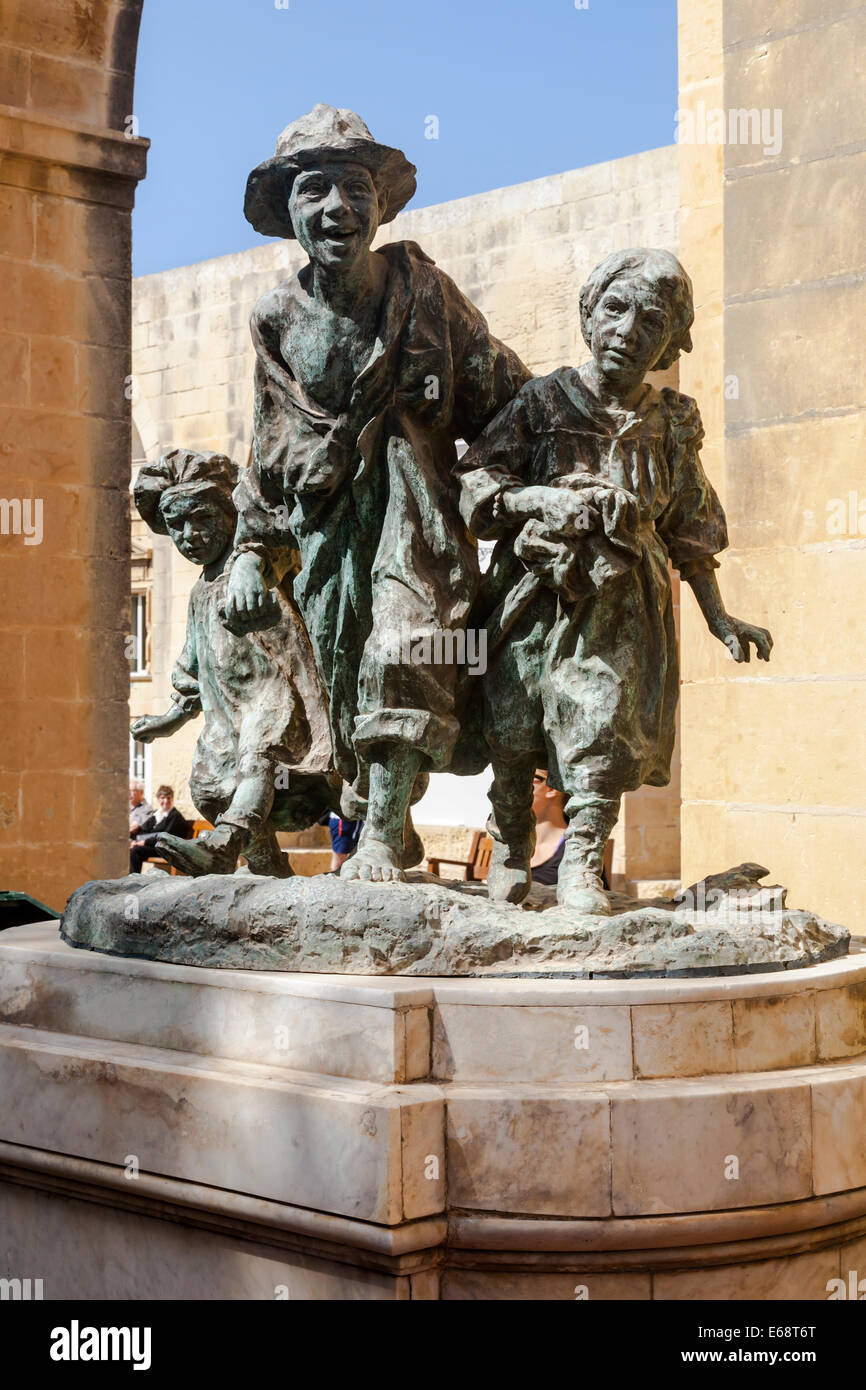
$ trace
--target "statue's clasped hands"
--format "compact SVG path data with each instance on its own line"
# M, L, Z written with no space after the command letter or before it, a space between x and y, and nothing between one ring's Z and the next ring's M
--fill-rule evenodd
M224 613L220 614L226 628L237 636L274 626L279 620L280 612L276 598L265 582L262 561L255 553L245 551L238 555L233 563L229 577Z
M586 500L580 493L557 487L538 485L531 485L517 489L511 489L504 498L505 512L520 521L535 520L556 536L573 537L595 529L600 525L600 515L595 508L587 505Z

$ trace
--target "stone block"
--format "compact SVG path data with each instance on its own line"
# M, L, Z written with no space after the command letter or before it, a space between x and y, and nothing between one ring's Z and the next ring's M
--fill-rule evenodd
M282 1069L390 1083L426 1078L430 1070L426 1007L405 1007L414 996L424 999L430 990L400 983L394 988L383 981L366 990L352 983L336 986L325 977L299 977L186 968L79 952L65 945L55 931L34 927L0 937L0 1022L83 1036L228 1059ZM50 774L27 774L26 796L50 804L50 788L39 780Z
M83 282L84 305L83 310L83 341L99 346L128 348L130 335L130 281L124 277L111 278L99 275L87 275Z
M488 1270L453 1269L443 1272L441 1298L446 1301L590 1301L649 1300L651 1296L651 1276L646 1273L559 1272L553 1273L535 1271L515 1272Z
M76 779L73 774L59 770L53 773L42 773L23 770L20 775L21 797L20 835L23 839L35 845L49 844L60 836L69 832ZM64 714L61 709L57 717L62 720Z
M751 679L709 681L699 689L702 730L700 746L684 743L683 796L726 800L741 805L802 809L823 807L855 810L863 805L862 773L854 752L851 730L861 727L866 709L866 688L856 677L819 680L755 676ZM683 706L692 716L694 700Z
M851 134L862 114L862 98L853 80L850 85L851 99L841 100L840 75L850 71L852 53L862 51L866 42L866 13L860 8L848 11L838 21L821 24L810 23L792 32L784 32L768 43L760 42L758 53L746 46L728 57L725 67L725 106L729 109L781 110L782 114L782 146L780 154L764 155L762 145L732 144L726 145L726 169L766 170L773 161L788 162L811 157L826 158L829 153L851 144ZM809 101L803 101L803 73L809 72Z
M24 622L39 627L74 625L86 625L92 602L86 575L80 562L61 557L53 561L53 576L56 587L36 589L37 570L42 570L37 557L41 555L40 546L24 547L23 537L15 536L15 551L10 547L0 554L0 585L7 600ZM24 749L19 749L20 756L25 757Z
M675 198L671 200L675 205L680 201L682 217L686 217L695 209L715 208L717 215L721 216L724 167L724 152L721 146L682 143L677 146L679 182L684 190L684 195L679 201ZM683 111L696 112L698 100L711 105L712 99L703 89L691 94L683 104Z
M447 1127L449 1204L466 1209L500 1211L533 1215L600 1217L610 1214L610 1138L608 1097L602 1092L589 1089L564 1093L555 1089L523 1088L517 1093L510 1089L455 1087L449 1088Z
M83 557L91 557L109 565L109 573L113 573L118 561L127 562L129 555L130 528L129 523L130 501L128 489L115 488L85 488L76 493L77 505L74 530L60 548ZM129 630L129 608L119 594L106 589L103 593L103 601L95 604L94 613L97 626L106 626L118 633L122 626L124 637ZM119 641L114 655L121 651ZM110 604L106 611L105 600Z
M403 1079L407 1081L429 1078L432 1074L431 1058L432 1048L430 1010L426 1007L413 1007L402 1013L404 1060L402 1070Z
M128 418L131 365L130 350L128 346L101 347L83 344L79 349L79 364L80 386L79 408L85 413L98 415L103 418L124 420Z
M84 271L99 270L109 276L122 276L129 273L131 250L130 218L127 211L99 204L95 205L72 201L59 197L39 196L36 200L36 259L42 262L59 264L69 269Z
M7 265L4 281L4 293L0 306L0 327L15 332L74 338L80 333L82 321L82 304L81 285L61 269L22 261L9 261Z
M267 1242L154 1218L144 1214L0 1182L0 1223L4 1232L4 1270L40 1269L45 1300L175 1300L226 1301L249 1300L338 1301L395 1300L409 1297L409 1278L274 1246L272 1234Z
M17 845L21 842L21 830L20 826L22 798L20 776L13 772L0 772L0 844L5 848ZM8 643L4 642L3 646L8 647Z
M721 202L709 202L703 206L694 206L682 197L679 211L680 253L683 261L688 263L690 276L693 282L696 314L699 310L700 335L696 330L695 339L701 359L706 355L705 322L709 317L708 308L722 293L723 238ZM688 359L682 366L693 366Z
M442 1190L435 1179L421 1189L418 1179L430 1154L444 1174L440 1093L433 1087L415 1086L409 1094L347 1079L321 1078L182 1053L0 1026L0 1072L6 1104L2 1138L9 1142L52 1149L123 1167L134 1154L141 1170L388 1225L426 1215Z
M831 567L844 562L844 547L847 541L860 541L866 533L866 508L861 486L861 460L866 449L866 410L841 415L790 421L735 435L726 441L725 506L733 548L768 552L749 556L749 563L760 565L761 580L776 581L775 601L785 617L798 610L804 595L829 605L844 597L846 577L835 578ZM798 659L845 661L851 656L847 643L799 643ZM813 547L798 556L795 572L778 567L778 547ZM797 589L795 603L786 602L792 579L796 582L802 565L810 568L809 580ZM786 643L775 656L786 660ZM822 460L817 472L814 459ZM826 578L818 579L823 566Z
M75 792L69 817L69 836L74 840L95 839L109 841L123 823L123 789L128 780L121 772L105 768L96 791L87 772L75 776ZM98 703L95 714L100 720L105 736L117 739L129 723L128 708L126 701ZM122 835L119 847L122 853L120 872L126 872L128 868L128 839Z
M836 988L818 991L815 998L817 1041L818 1059L825 1061L858 1054L866 1051L866 982L859 981Z
M736 1069L741 1072L754 1072L806 1066L816 1062L815 1017L815 995L805 994L733 999L734 1045Z
M724 40L727 47L745 47L750 41L763 47L768 40L773 40L780 32L789 33L812 27L818 14L821 20L828 23L851 9L846 0L823 0L818 12L813 0L730 0L725 9L725 25Z
M30 98L32 107L43 114L100 127L107 124L106 114L110 109L113 89L117 80L116 75L110 69L74 62L67 56L53 58L33 51L31 59Z
M862 394L857 365L849 351L846 325L866 312L866 285L845 282L781 292L756 301L728 304L725 323L726 371L735 373L739 381L739 399L727 401L727 429L770 422L808 412L862 408ZM814 353L813 343L822 342L822 353Z
M862 1060L850 1063L847 1067L829 1068L812 1084L812 1117L814 1156L814 1192L818 1195L866 1186L866 1063Z
M621 1094L611 1094L611 1135L613 1154L612 1198L615 1215L630 1216L726 1209L798 1200L812 1195L810 1091L805 1081L727 1077L718 1081L643 1082ZM672 1148L671 1135L690 1135L689 1144Z
M24 660L25 631L21 628L10 626L0 632L0 699L7 700L17 699L20 694L20 683Z
M115 15L106 3L86 10L71 9L60 0L43 0L38 7L18 7L9 15L6 27L6 37L9 42L23 48L56 55L97 65L107 64Z
M839 1255L837 1250L828 1249L815 1252L806 1252L778 1259L729 1265L719 1268L693 1269L675 1272L658 1272L653 1274L653 1299L668 1301L826 1301L828 1280L838 1277Z
M602 1081L632 1078L632 1048L629 1010L624 1007L576 1007L532 1006L508 1007L491 992L490 1006L440 1003L434 1012L433 1051L433 1077L461 1083L505 1083L515 1075L515 1058L519 1058L520 1080L530 1083L567 1085L579 1081Z
M30 190L5 185L0 187L0 242L4 255L16 260L29 261L33 255L34 245L34 196Z
M28 103L29 81L31 54L25 50L2 43L0 47L0 100L3 104L16 107L26 107Z
M562 175L562 199L564 203L579 203L590 197L608 193L613 188L614 174L612 161L605 162L568 171Z
M27 336L23 334L0 333L0 406L24 406L28 405L29 387L29 341Z
M78 379L78 348L76 343L65 339L33 335L30 340L30 404L34 407L70 411L77 411L79 394Z
M738 179L728 187L725 202L725 282L727 295L752 297L755 292L823 280L831 269L833 276L858 275L862 269L862 252L859 232L866 220L866 153L861 151L790 165L758 177Z
M694 1076L735 1071L731 1004L725 1000L702 1003L678 1003L675 1007L663 1004L636 1006L632 1010L635 1076L642 1077Z

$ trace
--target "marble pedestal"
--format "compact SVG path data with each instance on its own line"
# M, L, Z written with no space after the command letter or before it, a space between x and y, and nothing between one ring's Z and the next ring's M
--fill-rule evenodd
M43 1279L44 1298L571 1299L827 1298L829 1280L866 1274L866 952L802 970L690 980L608 981L370 977L212 970L79 952L61 942L55 924L0 933L0 1278Z

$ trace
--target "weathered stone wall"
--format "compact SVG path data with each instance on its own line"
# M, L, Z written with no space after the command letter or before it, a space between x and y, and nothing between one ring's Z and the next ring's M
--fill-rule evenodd
M380 241L415 239L486 314L492 327L538 374L584 360L587 352L580 335L577 292L589 269L610 251L633 245L658 245L677 251L677 150L665 148L432 207L406 211L381 231ZM138 392L132 410L148 458L173 444L227 451L241 463L248 461L251 439L253 355L247 322L255 299L304 263L296 243L277 241L241 253L139 279L134 282L133 367ZM630 877L677 877L679 861L678 761L670 789L645 789L628 799L617 835L617 871ZM155 538L153 679L133 684L132 703L134 715L162 708L169 696L171 663L183 643L187 598L195 572L166 541ZM172 739L152 746L153 782L169 781L189 811L187 776L197 726L193 723ZM466 807L466 823L482 825L489 809L479 785L469 790L462 781L455 784L455 800ZM676 370L663 380L676 385Z
M129 623L129 407L124 387L130 368L130 215L136 182L144 173L146 143L122 134L131 96L141 0L72 6L52 0L0 0L0 253L3 281L0 297L0 448L3 456L0 542L0 888L26 891L58 908L84 879L121 873L125 862L128 672L123 642Z
M711 439L724 442L723 494L731 528L731 546L720 576L729 610L771 628L777 641L771 665L734 666L704 630L691 597L684 603L683 780L683 874L689 877L747 858L760 861L792 889L792 899L857 928L866 906L866 802L863 791L866 660L862 604L866 583L866 507L863 466L866 437L860 324L866 299L863 239L866 101L856 65L866 39L866 9L837 0L782 5L766 0L694 0L680 9L681 107L703 100L710 106L781 113L782 149L750 144L681 148L681 250L700 286L695 359L683 367L684 388L700 396ZM706 456L715 474L718 443L710 443Z

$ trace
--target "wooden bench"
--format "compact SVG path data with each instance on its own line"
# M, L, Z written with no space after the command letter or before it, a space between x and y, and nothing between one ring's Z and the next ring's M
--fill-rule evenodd
M493 839L483 831L474 831L468 859L452 859L440 856L428 857L428 871L440 877L440 865L444 863L464 869L463 877L464 881L482 881L487 878L493 846Z
M486 879L489 869L493 844L492 838L483 831L475 831L473 835L469 858L465 860L450 859L440 856L432 856L427 859L428 871L440 877L440 863L464 868L463 881L482 881ZM604 872L609 885L611 880L613 853L613 842L612 838L607 841L604 854Z

